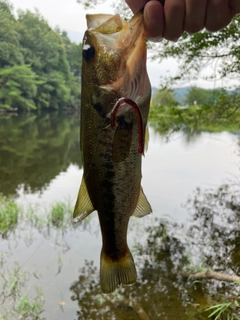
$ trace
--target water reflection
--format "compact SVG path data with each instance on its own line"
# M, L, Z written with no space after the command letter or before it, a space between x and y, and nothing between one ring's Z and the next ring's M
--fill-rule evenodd
M99 240L93 239L95 230L99 230L99 226L96 222L96 216L86 220L74 230L71 220L71 208L57 204L46 217L40 217L35 209L23 213L18 220L19 225L10 230L2 244L0 254L4 247L6 256L11 246L11 254L16 258L16 253L23 251L23 242L27 240L27 255L20 264L21 268L28 265L29 280L32 285L41 284L42 292L46 295L44 307L47 319L86 319L123 319L142 320L156 319L171 320L177 318L181 320L208 320L210 312L206 312L207 307L226 301L231 304L220 319L238 319L240 312L237 304L239 300L239 285L235 283L227 283L215 280L203 280L196 282L190 279L189 275L208 269L228 274L239 274L240 261L239 252L240 185L237 180L233 180L214 188L203 189L197 188L186 203L185 208L189 215L188 222L181 224L167 218L155 218L147 227L145 218L132 220L136 222L140 221L141 234L146 236L144 240L135 237L133 252L138 271L138 282L131 287L121 288L113 295L102 295L99 283L99 263L86 258L86 253L83 249L92 251L92 243ZM55 260L46 261L38 249L33 255L28 254L34 243L39 241L39 236L44 237L45 241L42 248L45 257L55 255ZM66 306L56 309L56 301L60 301L59 292L64 292L64 302ZM3 265L0 274L4 280L4 270L10 270L7 260L2 262ZM17 239L15 246L7 245L6 241L12 241ZM131 231L131 236L134 237L136 226ZM99 247L96 254L99 262ZM36 264L38 269L29 267ZM29 243L30 235L35 235ZM48 287L53 281L54 287Z
M19 186L22 185L25 191L30 192L40 191L44 190L53 178L61 172L66 170L71 163L81 166L79 147L79 117L66 114L51 113L38 116L34 115L24 116L24 115L12 117L0 116L0 193L7 195L12 195L16 194Z
M240 318L239 311L234 303L239 300L239 287L235 284L221 282L213 280L195 282L188 279L188 275L204 268L209 268L226 274L240 274L239 246L240 192L239 181L235 179L228 180L223 184L219 185L230 171L237 176L239 172L236 165L239 160L239 138L226 132L217 134L201 133L193 138L182 132L173 133L167 144L165 137L150 129L150 143L148 152L143 160L143 187L154 210L152 216L141 219L132 219L128 234L129 240L138 271L138 283L132 287L121 289L114 295L109 297L101 294L99 283L99 256L101 248L101 238L97 216L93 214L79 225L73 227L71 220L72 208L64 209L58 205L53 213L45 207L47 196L52 201L62 201L65 195L77 193L82 171L79 150L79 118L66 115L48 115L7 118L0 118L0 193L9 194L20 194L21 185L29 194L27 200L32 196L31 192L42 193L39 205L11 220L11 227L7 233L3 229L0 252L0 285L6 270L10 270L14 260L19 260L20 269L27 269L29 274L28 280L31 286L40 285L45 298L44 317L51 320L80 319L161 319L172 320L177 318L181 320L207 320L210 313L205 311L208 306L227 301L232 302L228 311L233 320ZM18 295L24 295L29 283L25 283L24 289ZM186 200L189 196L189 200L185 206L181 206ZM205 189L211 184L216 187ZM221 319L227 319L227 312ZM3 251L5 259L1 260ZM60 309L59 301L63 302Z
M169 320L178 318L183 320L190 319L198 320L203 319L209 319L210 311L206 311L207 307L228 301L229 306L219 319L239 319L240 313L238 306L240 289L237 283L227 283L215 280L204 280L196 282L190 279L190 275L203 270L201 268L218 271L224 274L239 274L240 261L239 248L240 241L239 226L240 211L239 207L240 193L240 185L232 183L218 187L205 190L197 189L186 205L190 215L190 223L188 227L173 222L169 220L156 219L153 225L146 228L144 232L148 235L147 242L136 246L134 253L138 268L138 283L128 288L120 288L117 293L110 296L102 295L99 284L98 269L92 261L85 261L85 266L79 269L79 279L73 283L70 288L73 294L71 299L79 304L78 319L164 319Z
M199 187L196 191L194 195L188 202L187 206L191 214L192 224L188 231L189 238L192 239L191 244L193 247L197 247L198 254L206 263L210 268L229 273L240 274L240 256L239 252L240 242L240 208L239 204L240 200L240 184L237 179L229 184L224 184L214 190L212 189L203 191Z

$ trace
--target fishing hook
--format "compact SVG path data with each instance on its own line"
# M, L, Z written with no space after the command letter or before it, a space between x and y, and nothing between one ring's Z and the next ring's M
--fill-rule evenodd
M132 108L136 114L138 121L138 150L139 154L143 154L144 152L144 144L143 135L144 137L143 130L144 132L143 127L142 116L139 108L137 104L132 100L131 99L122 97L116 102L110 114L110 119L111 127L114 128L115 128L116 116L119 109L119 108L125 104L127 104L132 107Z

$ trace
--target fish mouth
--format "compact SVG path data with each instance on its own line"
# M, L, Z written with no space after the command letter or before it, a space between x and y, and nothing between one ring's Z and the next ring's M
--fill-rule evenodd
M143 17L142 13L138 13L131 18L127 23L123 23L121 18L119 14L112 15L108 14L88 14L86 15L88 31L91 33L96 35L99 40L101 46L101 38L105 39L105 46L106 44L106 39L109 39L109 48L111 48L112 43L112 39L117 42L117 48L123 47L132 50L138 38L143 38Z
M119 14L114 15L108 14L87 14L86 17L88 30L95 32L98 32L102 34L113 34L122 30L123 27L123 23L121 18Z
M99 61L101 61L99 69L102 68L104 58L109 66L110 64L110 60L112 65L117 65L116 69L110 68L113 76L107 76L103 79L100 80L98 86L103 89L112 90L118 92L120 96L129 98L135 101L139 95L141 97L143 92L147 92L149 88L149 81L146 70L146 44L144 36L144 27L143 14L139 12L132 17L128 22L123 22L119 14L114 15L104 14L90 14L86 15L88 28L87 33L87 37L98 53L99 51ZM112 62L114 61L118 62L115 64Z
M144 30L143 15L142 13L138 13L131 18L131 20L124 24L119 37L119 42L123 43L123 45L131 50L135 47L139 40L144 40L143 34Z

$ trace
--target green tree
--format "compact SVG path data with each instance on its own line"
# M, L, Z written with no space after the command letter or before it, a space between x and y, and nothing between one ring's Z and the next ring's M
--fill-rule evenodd
M163 89L159 89L156 93L155 97L154 97L152 102L154 106L159 106L157 107L164 106L168 106L166 107L172 106L177 104L175 97L172 91L173 90L167 89L169 88L165 88Z
M7 1L1 1L0 4L0 69L6 66L12 66L18 64L22 64L24 60L23 61L23 56L20 50L19 43L19 37L17 29L17 22L12 12L13 8L11 4Z
M71 90L67 85L65 81L64 77L61 73L56 71L52 71L52 72L40 77L41 81L41 83L38 88L38 95L36 101L36 103L39 108L39 109L44 108L60 109L66 107L66 106L70 100L70 90Z
M228 100L230 101L231 99L228 92L225 89L221 88L215 88L217 89L209 90L208 91L208 102L207 102L209 105L218 106L224 101Z
M65 47L66 55L68 63L70 67L70 71L76 78L80 79L81 75L82 53L81 55L82 49L82 43L78 44L71 42L66 31L62 31L62 33L58 27L56 30L61 36L62 41Z
M188 105L195 105L195 104L203 106L203 105L214 106L221 106L224 102L229 101L233 102L234 100L225 89L221 88L217 88L212 90L200 88L195 86L192 86L188 91L188 92L185 98L185 103Z
M65 50L60 37L57 32L53 31L50 27L45 19L41 15L37 9L33 12L26 10L28 11L19 10L18 13L18 29L20 40L20 45L21 45L25 61L26 64L30 64L33 71L40 75L48 73L52 71L58 71L64 74L66 80L68 76L68 64L66 60L65 54Z
M26 10L18 10L18 16L16 19L13 13L13 6L6 0L0 2L0 103L0 108L8 109L11 108L18 108L18 110L24 110L36 108L41 109L48 108L57 109L72 106L77 107L80 103L80 83L81 61L81 46L71 42L65 33L61 35L57 30L53 31L46 21L37 9L33 12Z
M35 12L18 10L18 16L20 43L24 57L26 63L30 64L32 69L38 76L41 82L38 87L37 94L35 98L35 102L38 108L51 108L56 109L65 107L69 104L77 104L79 100L76 99L75 79L71 76L69 64L67 60L66 49L66 45L64 44L60 35L57 31L52 30L46 21L36 9Z
M195 104L199 105L203 105L208 103L208 91L204 89L194 86L189 89L187 94L185 98L185 103L188 105L195 105Z
M37 91L37 85L36 76L29 66L25 65L20 66L16 66L8 68L0 69L0 104L1 108L7 109L13 107L19 110L34 109L36 108L34 101Z

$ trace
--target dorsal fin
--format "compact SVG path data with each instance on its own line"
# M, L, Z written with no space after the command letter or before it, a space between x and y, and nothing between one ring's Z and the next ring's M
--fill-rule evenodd
M94 208L90 199L86 185L85 180L83 175L78 195L74 210L73 217L75 222L83 220L86 217L92 212L94 211Z
M149 203L144 193L142 188L141 188L139 197L138 201L137 206L132 216L138 217L142 217L146 215L151 213L152 211L151 205Z

